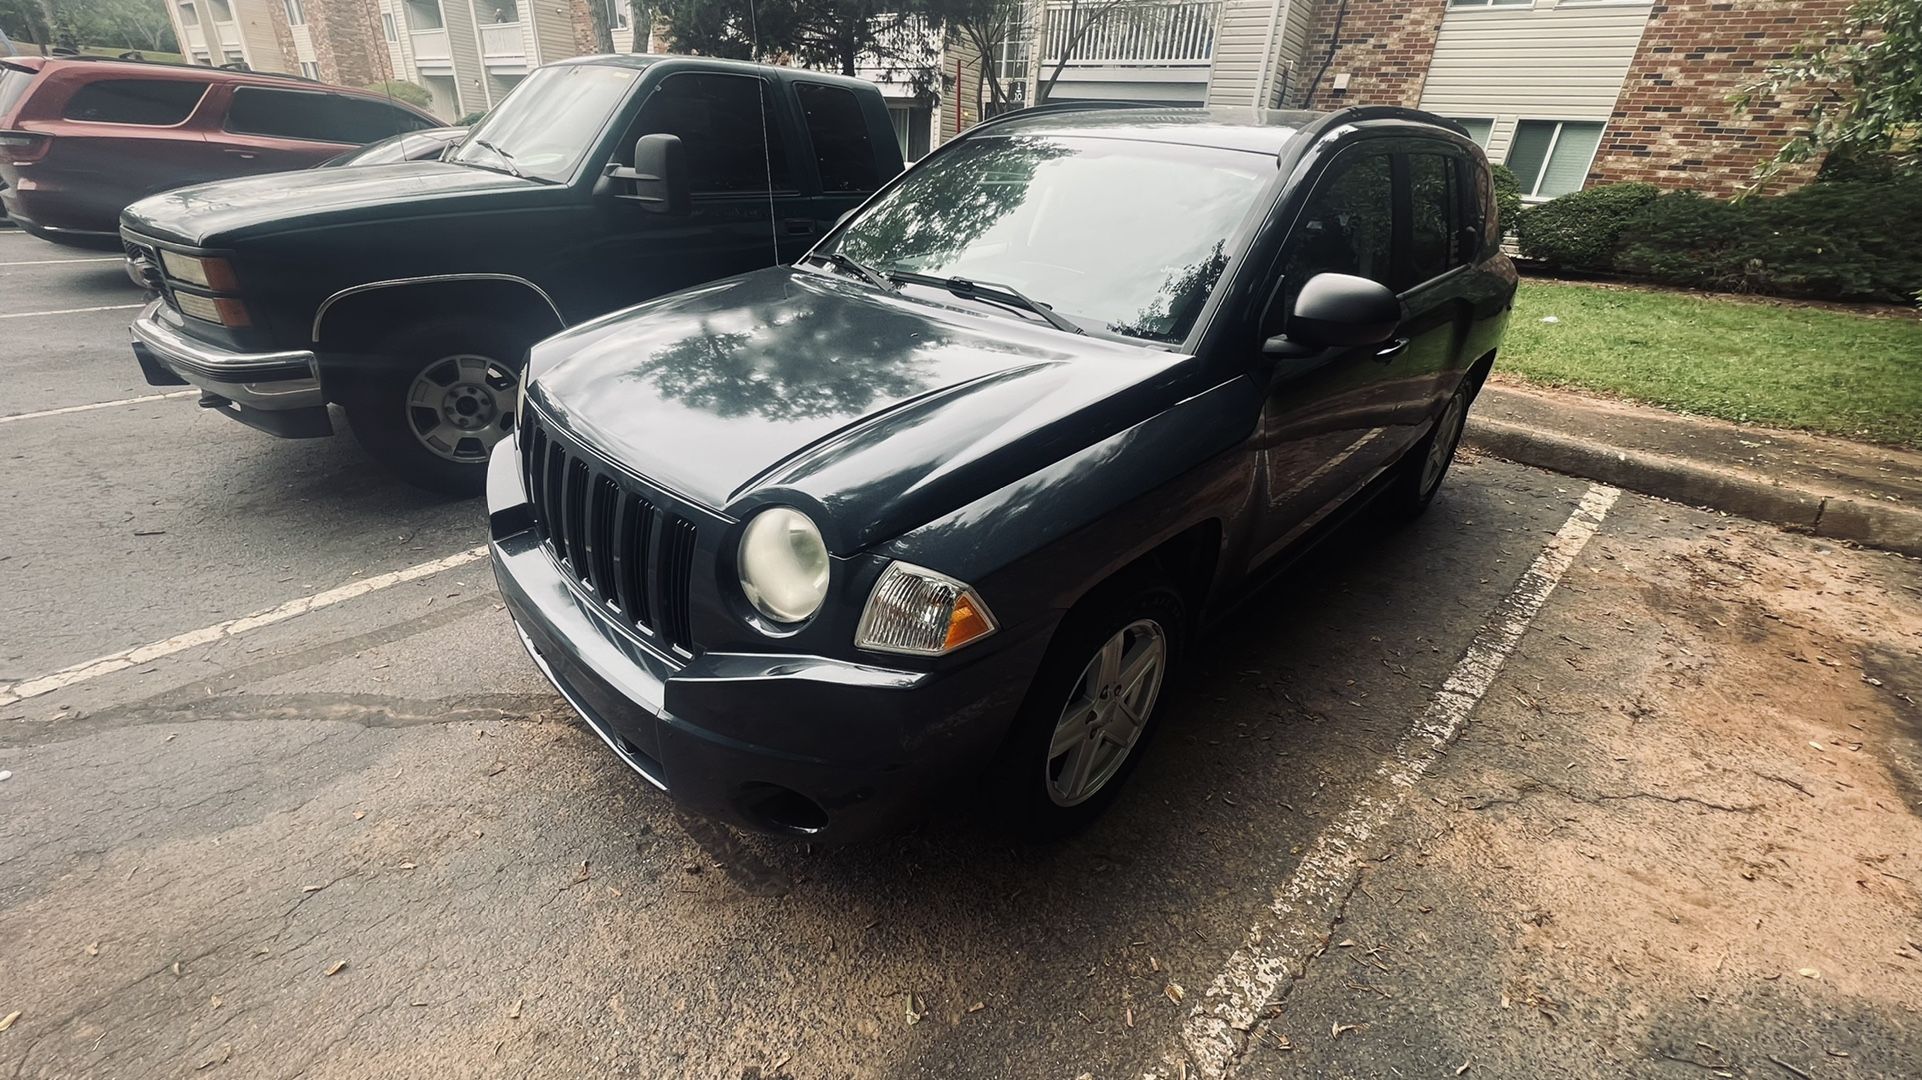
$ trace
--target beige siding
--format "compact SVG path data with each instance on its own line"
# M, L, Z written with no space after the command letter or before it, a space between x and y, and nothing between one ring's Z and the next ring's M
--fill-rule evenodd
M1518 119L1608 120L1651 11L1649 4L1539 0L1534 8L1450 8L1443 19L1420 104L1422 108L1453 118L1491 118L1494 122L1488 149L1491 160L1503 161Z
M1210 105L1245 107L1269 104L1280 89L1291 102L1298 96L1298 84L1307 76L1301 71L1315 0L1226 0L1217 28L1207 100ZM1272 41L1273 55L1266 61L1264 78L1264 50Z
M572 8L569 4L555 0L522 0L524 10L531 19L537 50L533 58L535 63L548 63L580 54L574 25Z
M249 66L256 70L270 72L284 72L297 71L282 51L272 18L265 5L281 0L234 0L235 19L242 39L242 48Z
M485 85L484 69L481 58L477 24L470 0L442 0L442 13L448 34L449 48L461 109L465 111L482 111L492 106Z

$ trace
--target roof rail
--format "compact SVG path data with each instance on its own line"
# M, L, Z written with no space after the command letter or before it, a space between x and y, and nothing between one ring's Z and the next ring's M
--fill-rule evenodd
M1423 110L1401 106L1385 105L1354 105L1325 113L1303 129L1303 134L1311 139L1317 139L1340 125L1375 119L1392 119L1413 121L1435 125L1465 136L1469 135L1465 126L1458 122Z
M231 64L215 66L178 62L155 60L145 58L135 59L124 56L105 56L93 54L52 55L45 59L53 60L135 64L146 66L205 71L220 71L323 85L319 80L295 73L257 70Z
M1050 115L1075 112L1114 109L1164 109L1170 107L1151 103L1124 101L1073 100L1060 102L1055 102L1008 111L979 122L962 133L960 137L965 138L990 127L1016 119L1040 115Z

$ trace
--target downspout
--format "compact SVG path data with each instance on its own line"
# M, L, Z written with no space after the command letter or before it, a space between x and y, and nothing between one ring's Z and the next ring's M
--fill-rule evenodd
M1273 0L1263 46L1262 62L1251 105L1258 109L1269 108L1267 89L1269 76L1274 55L1275 39L1282 10L1290 5L1293 0Z

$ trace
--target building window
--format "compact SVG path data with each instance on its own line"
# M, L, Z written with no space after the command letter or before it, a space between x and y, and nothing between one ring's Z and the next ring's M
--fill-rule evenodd
M629 0L607 0L607 22L610 28L616 30L628 29L630 22L630 15Z
M1582 187L1605 126L1600 122L1522 120L1518 125L1507 155L1507 165L1516 175L1523 197L1550 198L1578 190Z
M392 12L383 12L381 16L382 26L386 40L390 42L398 42L398 37L396 24Z
M1492 132L1493 122L1492 118L1472 118L1450 117L1465 129L1469 137L1486 149Z
M190 3L184 3L179 5L181 21L184 26L199 26L199 17L196 7Z
M1449 8L1514 7L1532 7L1534 0L1449 0Z
M319 81L320 76L317 64L310 62L301 62L299 66L303 77L310 80Z
M284 5L290 25L302 25L305 21L301 0L283 0Z

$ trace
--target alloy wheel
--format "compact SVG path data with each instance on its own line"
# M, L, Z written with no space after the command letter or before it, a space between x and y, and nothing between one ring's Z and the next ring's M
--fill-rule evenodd
M1056 725L1047 754L1044 777L1050 799L1058 806L1071 807L1092 798L1121 770L1147 726L1167 668L1168 644L1162 625L1148 618L1132 622L1108 639L1087 663Z
M1464 395L1457 393L1449 401L1432 437L1424 460L1419 491L1425 497L1439 485L1459 442L1465 422L1466 404Z
M484 462L493 446L513 429L517 375L512 369L488 357L474 354L455 354L428 364L409 385L406 407L409 428L421 444L440 458L464 464Z

